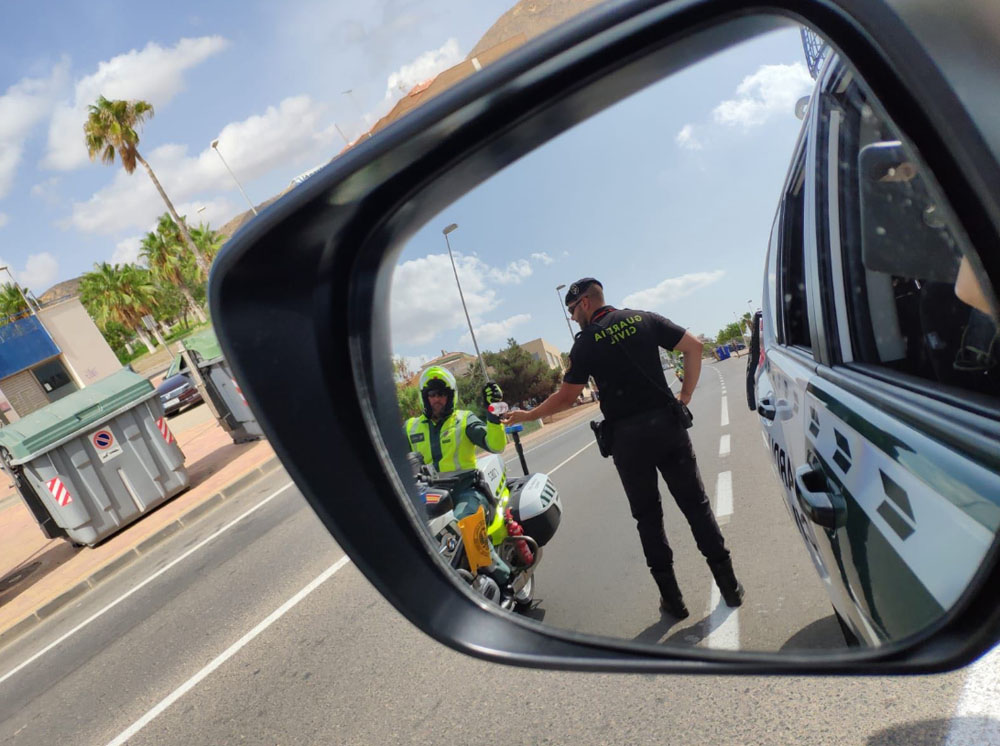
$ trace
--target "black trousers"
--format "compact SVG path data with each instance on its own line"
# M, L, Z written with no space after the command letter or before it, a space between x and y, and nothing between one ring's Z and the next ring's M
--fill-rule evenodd
M657 482L657 470L662 475L676 503L686 518L699 549L709 563L727 560L729 555L701 479L692 445L686 430L678 421L672 410L656 410L613 422L612 455L630 505L631 513L636 523L647 565L654 572L671 568L673 556L665 533L661 500Z

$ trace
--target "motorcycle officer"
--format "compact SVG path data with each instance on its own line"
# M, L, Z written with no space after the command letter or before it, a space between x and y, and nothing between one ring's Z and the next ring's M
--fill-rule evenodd
M488 413L485 425L471 410L455 410L457 394L456 380L451 371L439 366L432 366L422 373L418 382L424 409L423 415L409 418L403 426L411 451L419 453L425 463L442 472L476 469L476 445L492 453L502 453L506 445L505 429L497 416ZM492 506L488 498L472 485L453 495L455 517L459 520L475 513L481 505L487 514ZM510 569L491 547L493 566L485 571L501 584L509 579ZM502 400L502 391L496 382L488 382L483 388L483 399L487 407Z

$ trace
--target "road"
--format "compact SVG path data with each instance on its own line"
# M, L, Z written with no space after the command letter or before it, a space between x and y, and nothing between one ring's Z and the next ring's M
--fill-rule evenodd
M748 596L738 612L725 607L682 515L661 482L668 539L675 553L675 570L692 616L677 625L657 612L658 594L648 573L624 493L611 459L600 459L587 421L526 452L529 469L551 473L564 503L564 520L546 551L537 576L538 613L546 623L574 630L653 642L748 650L826 649L843 647L844 641L818 576L784 505L754 413L745 406L743 358L706 366L690 406L696 420L691 433L703 480ZM506 464L512 473L520 473L516 457ZM670 374L667 379L679 391L679 382Z
M983 707L997 718L996 661L948 675L901 678L690 677L533 671L489 664L459 655L430 640L398 615L344 557L282 471L254 485L22 638L0 651L0 744L166 744L465 743L486 739L510 743L973 744L1000 742L999 721L975 716ZM692 617L674 628L659 629L654 598L629 521L609 463L600 460L575 428L527 454L531 467L555 469L567 516L538 573L546 623L675 644L719 644L779 648L834 644L828 611L795 535L766 522L787 516L765 489L762 470L738 477L737 469L768 465L756 430L740 424L737 365L719 366L729 393L731 455L719 457L722 385L707 365L695 408L695 437L706 483L713 497L718 474L728 466L733 475L733 511L724 529L749 593L732 636L731 616L712 627L710 581L677 515L668 511L667 522Z

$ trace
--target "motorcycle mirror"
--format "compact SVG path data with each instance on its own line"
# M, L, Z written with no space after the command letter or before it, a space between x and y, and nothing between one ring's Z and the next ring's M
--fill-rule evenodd
M451 279L471 293L467 319L458 316L458 328L501 301L495 289L511 286L526 275L525 265L477 265L472 221L465 216L477 194L490 196L494 177L586 120L613 122L613 106L635 103L630 97L737 45L774 33L799 34L798 21L807 22L852 62L899 121L910 121L919 152L933 152L941 187L970 192L969 169L994 163L988 158L955 161L946 140L924 114L955 94L919 44L893 44L914 34L888 2L844 0L775 2L773 12L748 14L738 4L703 0L682 3L629 0L594 9L508 54L342 154L246 225L221 251L212 270L209 297L222 346L277 455L319 517L362 572L399 611L428 634L459 651L507 664L592 670L761 674L930 672L961 665L985 650L1000 635L1000 611L991 589L1000 579L995 545L970 579L968 590L924 629L873 649L792 647L788 650L711 649L698 645L715 622L703 620L678 634L654 617L648 627L625 636L582 622L544 623L499 607L491 593L479 593L441 554L441 537L429 528L425 502L415 485L393 369L394 308L422 322L399 298L397 287L411 245L433 230L436 243L418 250L436 253L427 277L445 284L415 288L442 303ZM599 522L588 527L591 562L605 562L628 543L632 556L628 579L644 573L635 534L615 545L601 544L607 535ZM569 517L584 524L588 515L573 493L586 487L553 464L547 467ZM455 216L464 244L451 278L437 232ZM538 573L552 569L552 589L564 581L558 570L582 574L590 568L567 567L559 530ZM638 120L625 120L604 131L606 144L637 136ZM587 606L611 585L579 584ZM603 614L611 623L622 609L609 603ZM696 151L691 134L679 141ZM492 338L477 328L480 342Z

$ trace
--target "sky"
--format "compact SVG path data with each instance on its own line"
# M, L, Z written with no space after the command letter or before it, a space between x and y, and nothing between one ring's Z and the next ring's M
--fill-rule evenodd
M191 222L219 227L248 207L210 142L214 140L255 204L276 195L298 175L329 160L345 146L338 129L352 141L392 107L403 91L460 61L511 2L478 0L474 3L399 0L259 2L201 2L141 3L104 0L82 3L57 0L43 4L6 3L0 37L0 263L10 266L17 280L39 295L55 283L90 271L95 263L135 261L140 240L166 209L140 165L133 174L89 160L81 136L87 108L97 97L143 99L154 105L155 117L143 127L139 146L181 214Z
M89 3L8 4L0 35L0 261L36 294L93 268L94 263L137 261L139 242L165 208L145 173L89 161L81 135L87 107L99 96L149 100L156 114L141 130L140 149L183 216L218 228L248 207L211 143L213 139L255 204L278 194L297 176L329 160L391 108L404 91L459 62L514 0L402 0L211 3L142 3L95 0ZM759 302L763 263L771 221L800 122L793 116L794 102L811 88L798 33L792 29L745 43L650 87L533 152L458 201L417 233L400 257L393 288L393 349L416 365L444 350L473 350L440 229L453 221L461 226L450 236L479 346L498 350L510 335L523 342L540 336L567 351L572 341L554 287L589 275L602 280L610 303L659 311L693 332L711 334Z
M403 250L394 279L392 306L393 350L414 368L445 351L474 351L441 229L453 222L460 227L448 235L479 348L494 351L505 347L509 336L522 343L540 337L566 352L572 344L557 286L590 276L602 281L608 304L659 312L696 334L714 337L720 329L760 305L766 249L774 216L801 123L794 115L795 102L812 87L797 29L788 29L745 42L641 91L533 151L463 197L423 227Z

